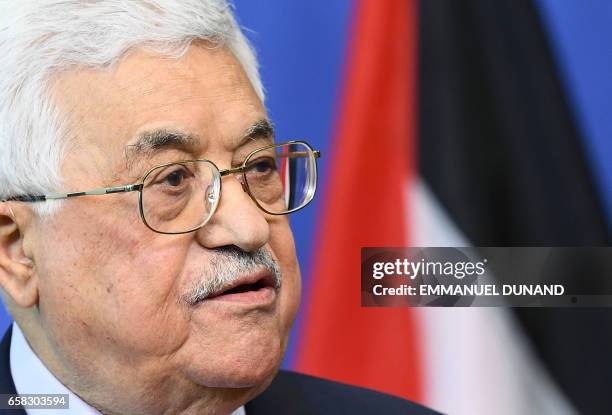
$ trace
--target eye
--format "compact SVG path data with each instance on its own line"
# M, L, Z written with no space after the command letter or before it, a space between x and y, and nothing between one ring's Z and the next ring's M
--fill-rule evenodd
M253 162L249 162L248 167L249 171L259 174L265 174L270 173L276 170L276 163L274 159L268 157L262 158L264 157L251 161Z
M167 175L164 180L167 183L171 186L179 186L183 181L185 177L185 173L182 171L175 171Z
M186 168L182 166L174 166L174 170L167 172L169 173L159 175L156 181L157 184L166 185L166 186L176 188L184 185L185 180L192 176L191 172Z

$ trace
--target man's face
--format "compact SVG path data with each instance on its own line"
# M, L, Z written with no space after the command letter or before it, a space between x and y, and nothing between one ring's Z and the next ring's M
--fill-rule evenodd
M35 263L41 317L65 383L104 406L110 402L123 409L152 393L163 396L164 404L181 406L178 390L196 396L214 388L241 399L261 389L277 370L299 302L300 276L287 216L270 216L259 210L233 175L223 178L221 201L209 224L196 232L180 235L162 235L149 230L139 218L137 192L70 198L54 217L34 221L33 231L25 240L25 249ZM197 43L179 60L167 59L134 51L111 70L69 72L59 76L52 91L61 112L68 115L71 135L62 170L66 192L135 183L154 165L186 159L209 159L222 169L238 166L251 151L270 143L273 137L262 135L243 141L248 129L268 116L237 60L225 49ZM228 245L246 252L265 250L277 261L282 275L282 288L260 295L222 296L191 305L181 301L197 284L212 278L211 259L223 264ZM143 132L174 131L196 138L185 144L170 142L150 148L135 145ZM261 266L262 275L271 271Z

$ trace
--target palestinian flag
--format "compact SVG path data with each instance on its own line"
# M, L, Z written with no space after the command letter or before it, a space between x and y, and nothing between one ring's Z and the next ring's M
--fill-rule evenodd
M574 246L608 245L610 239L605 204L605 185L598 180L597 160L604 151L611 157L610 145L585 140L577 125L566 84L560 74L549 33L544 27L541 5L528 0L443 0L401 1L360 0L354 5L336 127L326 159L329 163L320 209L321 220L316 234L294 366L303 372L376 389L415 400L452 414L539 414L612 413L605 389L612 383L612 333L612 314L608 310L469 308L360 308L360 248L368 246Z

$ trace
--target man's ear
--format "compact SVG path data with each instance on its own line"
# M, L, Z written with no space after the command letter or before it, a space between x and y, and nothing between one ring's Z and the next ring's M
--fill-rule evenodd
M10 296L17 306L28 308L38 303L38 288L37 279L34 274L34 265L31 259L25 255L23 247L23 233L25 225L25 219L24 214L30 214L23 211L24 215L20 215L19 219L24 219L20 225L19 221L9 203L5 202L0 202L0 286L8 296ZM18 213L23 213L19 210L15 209Z

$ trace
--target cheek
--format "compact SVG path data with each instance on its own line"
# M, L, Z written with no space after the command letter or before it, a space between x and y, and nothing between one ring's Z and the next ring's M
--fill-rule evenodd
M51 243L48 239L39 248L36 260L40 281L40 301L41 313L47 324L64 340L65 333L71 333L72 341L84 347L115 348L119 350L138 350L143 354L163 354L168 350L176 347L187 324L176 300L178 277L182 271L186 250L177 240L155 238L155 234L139 233L136 224L110 223L106 220L84 220L76 214L70 216L69 212L62 212L63 221L51 224L45 234L58 236ZM159 336L160 331L166 332L168 336Z
M301 278L299 266L297 259L293 237L291 230L287 221L286 220L270 224L270 246L280 265L283 276L283 281L280 299L280 323L283 334L287 336L295 318L299 306L301 291Z

